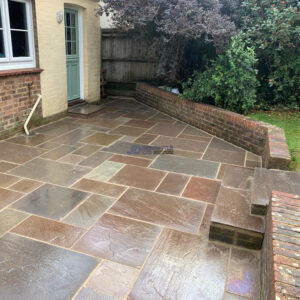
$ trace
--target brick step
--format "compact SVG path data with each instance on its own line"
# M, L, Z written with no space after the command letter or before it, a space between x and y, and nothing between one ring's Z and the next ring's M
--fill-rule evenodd
M269 170L262 168L256 168L254 174L254 178L252 183L251 192L251 213L257 215L265 215L268 206L270 197L272 190L274 190L286 193L300 195L300 173L283 171L277 170Z
M84 103L79 105L73 106L68 109L68 113L70 116L86 118L89 118L94 116L102 110L103 108L102 106L89 104Z
M211 220L209 237L213 240L217 240L228 243L252 249L260 249L262 244L264 233L264 218L257 216L250 215L250 201L249 192L240 190L223 187L221 187L213 214Z

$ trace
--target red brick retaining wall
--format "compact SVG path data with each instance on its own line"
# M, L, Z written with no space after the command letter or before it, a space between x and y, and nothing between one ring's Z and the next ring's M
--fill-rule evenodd
M186 99L182 99L174 94L155 87L145 83L138 83L137 86L136 98L137 100L168 114L199 128L211 134L219 137L256 154L263 156L263 163L265 167L277 169L288 169L291 159L284 132L282 129L262 122L256 121L242 115L212 106L199 103Z
M4 138L16 131L21 129L27 117L37 98L37 95L41 93L40 84L40 74L41 70L37 69L24 69L26 70L2 71L0 73L0 138ZM36 113L41 114L40 110Z
M300 299L300 220L299 216L300 212L300 197L279 192L273 192L268 211L266 222L266 228L262 251L262 267L261 274L262 278L261 299L266 299L271 300L276 299Z

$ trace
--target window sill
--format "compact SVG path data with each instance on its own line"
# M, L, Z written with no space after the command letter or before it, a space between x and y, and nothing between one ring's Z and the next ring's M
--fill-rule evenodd
M36 68L25 68L27 69L22 69L4 70L0 71L0 77L5 77L16 76L32 74L38 74L42 72L43 70L44 69Z

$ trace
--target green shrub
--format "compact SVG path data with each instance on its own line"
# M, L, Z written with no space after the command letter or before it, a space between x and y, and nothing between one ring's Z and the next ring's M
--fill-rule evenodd
M250 39L259 60L258 68L259 72L258 77L261 85L258 91L258 98L265 107L281 104L285 106L293 107L300 104L300 7L300 2L297 0L243 0L241 11L243 18L243 26L245 34Z
M258 85L257 77L257 71L255 65L257 61L253 47L248 47L240 34L233 38L229 48L224 55L219 55L215 61L211 61L211 65L202 73L196 72L193 77L183 84L183 92L182 96L198 102L210 103L222 108L241 113L245 113L253 108L256 100L256 89Z

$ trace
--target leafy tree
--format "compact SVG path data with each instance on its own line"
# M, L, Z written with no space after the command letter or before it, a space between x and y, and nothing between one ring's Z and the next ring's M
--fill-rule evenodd
M184 91L183 96L198 102L209 103L227 109L241 113L244 113L253 108L256 100L256 89L258 85L257 77L257 70L254 68L257 61L253 47L248 47L246 41L244 41L241 34L240 34L233 38L229 48L224 55L219 55L216 60L211 62L211 66L207 68L207 70L201 73L196 72L193 77L183 84Z
M300 2L296 0L244 0L242 3L243 31L245 36L251 39L251 43L255 48L259 61L258 65L259 73L258 77L261 84L258 95L264 106L275 105L280 103L284 105L291 105L298 104L300 106L300 13Z
M185 46L190 40L203 39L208 43L212 43L218 53L224 52L227 47L230 37L236 33L236 28L234 23L229 16L221 12L222 6L218 0L117 0L102 0L102 4L99 7L98 13L110 15L116 27L126 30L134 30L149 38L153 47L155 47L160 55L160 62L157 73L159 78L165 79L166 78L174 82L179 79L178 69L184 55Z

